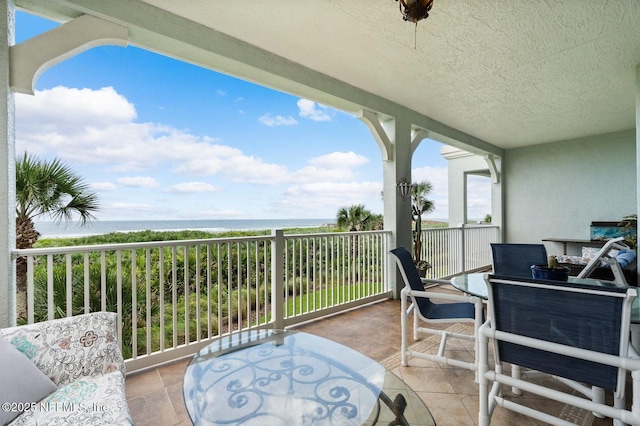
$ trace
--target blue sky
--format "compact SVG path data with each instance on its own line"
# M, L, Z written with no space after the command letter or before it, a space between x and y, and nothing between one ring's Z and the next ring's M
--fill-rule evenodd
M96 217L105 220L333 218L339 208L361 203L374 213L382 213L382 162L379 149L366 126L350 114L131 46L125 48L106 46L91 49L49 69L37 80L35 96L16 94L16 152L19 157L26 151L44 158L59 158L80 174L98 195L102 206ZM430 180L434 188L430 196L437 209L424 219L448 217L446 160L439 153L441 144L424 140L413 157L413 181ZM16 44L52 28L57 24L17 11L16 18ZM481 195L470 200L470 218L480 218L489 212L489 201L485 190L469 191Z

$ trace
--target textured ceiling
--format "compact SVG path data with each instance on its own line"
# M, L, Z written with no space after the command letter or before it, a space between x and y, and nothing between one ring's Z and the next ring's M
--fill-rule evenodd
M203 25L415 111L460 131L502 148L510 148L635 128L636 107L636 67L640 62L640 0L482 0L435 0L430 17L418 24L414 41L414 25L402 20L396 0L254 0L250 1L194 0L142 0L149 4ZM58 3L93 3L77 0L54 0Z

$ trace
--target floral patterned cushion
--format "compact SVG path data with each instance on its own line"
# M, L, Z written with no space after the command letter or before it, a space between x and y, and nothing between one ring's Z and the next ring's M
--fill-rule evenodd
M564 263L580 265L586 265L593 259L598 256L601 249L596 247L582 247L582 256L557 255L556 257L559 263ZM608 252L609 256L616 257L618 253L618 250L613 249ZM606 262L601 265L606 267Z
M84 377L61 388L35 405L34 409L26 411L9 425L11 426L64 425L131 425L132 421L127 406L124 388L124 377L119 370L102 376Z
M60 387L71 383L83 377L103 375L115 371L125 372L123 360L117 340L116 313L97 312L88 314L27 325L3 329L0 334L29 359L46 375Z

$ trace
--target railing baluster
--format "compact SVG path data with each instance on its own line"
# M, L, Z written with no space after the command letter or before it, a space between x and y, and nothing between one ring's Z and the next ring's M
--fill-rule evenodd
M184 317L184 334L185 332L184 340L184 344L188 345L190 342L190 291L189 250L189 246L185 243L182 247L183 251L183 280L184 292L185 296L184 301L185 310Z
M196 243L195 248L195 252L196 254L194 280L195 278L195 290L196 298L195 307L196 311L195 315L196 319L196 336L195 341L197 342L201 340L201 323L200 300L201 295L200 292L200 282L201 276L200 272L201 268L200 256L201 254L200 245Z
M177 246L172 246L172 318L173 326L172 324L173 338L173 348L176 348L178 345L178 318L177 309L178 305L177 294Z
M54 310L55 306L53 302L54 300L54 281L53 258L53 254L49 254L51 255L47 255L47 301L48 319L50 320L54 319Z
M101 310L106 312L107 308L106 299L107 294L106 287L107 278L106 267L106 251L102 250L100 253L100 281L101 299L100 297L101 303Z
M72 254L66 254L65 257L66 268L65 269L66 272L65 277L65 283L66 305L66 316L69 317L73 315L73 311L72 293L73 288L72 261Z
M165 293L164 258L164 248L159 246L158 251L158 259L159 265L158 270L159 292L159 337L159 348L160 352L164 352L165 348Z
M146 317L145 321L146 339L146 354L148 355L152 353L151 332L152 327L151 318L151 310L152 306L151 299L151 249L147 248L145 253L146 255L145 271L146 275L146 284L145 288L146 294Z
M212 329L211 289L212 279L212 255L211 244L207 244L206 249L206 279L207 317L207 338L211 338L213 334Z
M122 259L122 254L121 250L116 250L116 279L117 283L116 294L116 301L118 320L120 327L118 327L118 341L122 342L123 333L124 333L123 327L124 327L123 321L122 302L122 265L121 267Z
M89 257L89 252L85 250L83 258L85 260L83 261L84 283L84 313L91 313L90 304L90 290L89 286L90 282L89 263L90 262Z
M27 303L28 323L30 324L34 323L35 314L34 313L34 291L35 287L34 282L34 256L30 255L26 257L27 263Z
M132 351L132 356L134 359L137 358L138 351L137 344L137 288L136 269L137 262L135 249L132 249L130 253L131 255L131 301L132 299L131 307L132 327L131 331Z

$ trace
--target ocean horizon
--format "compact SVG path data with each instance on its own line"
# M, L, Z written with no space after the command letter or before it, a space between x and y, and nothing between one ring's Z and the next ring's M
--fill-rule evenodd
M119 221L97 220L91 222L82 227L78 222L49 222L45 221L35 222L36 229L41 234L40 238L65 238L107 234L113 232L130 232L150 230L155 231L172 231L195 230L210 232L222 232L238 230L263 230L291 228L310 228L336 224L334 219L240 219L218 220L137 220Z

